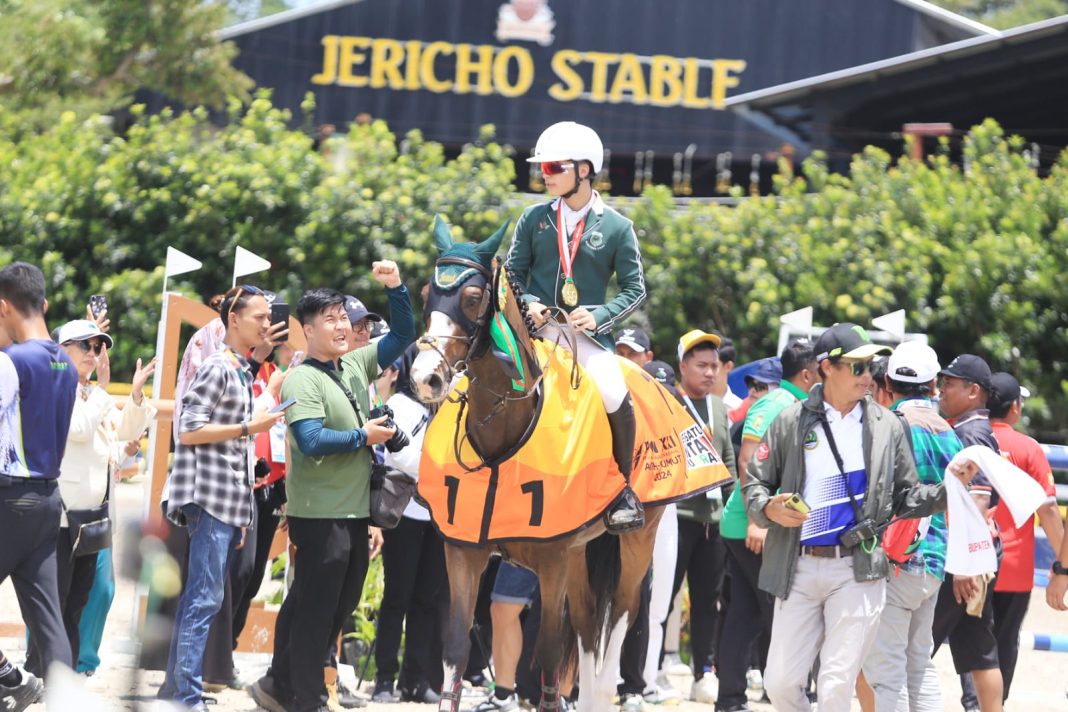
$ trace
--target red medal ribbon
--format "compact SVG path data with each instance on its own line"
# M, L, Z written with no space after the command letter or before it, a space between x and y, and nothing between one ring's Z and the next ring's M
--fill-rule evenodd
M558 248L563 274L566 279L571 280L573 272L573 262L577 254L584 230L586 221L584 216L579 222L574 233L576 236L572 241L568 250L563 213L563 201L561 197L558 209Z

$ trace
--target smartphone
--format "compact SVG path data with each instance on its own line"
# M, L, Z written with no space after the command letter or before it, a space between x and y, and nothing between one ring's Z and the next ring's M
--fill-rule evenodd
M280 413L284 411L289 407L296 403L298 398L293 397L275 406L267 412L270 414L275 414Z
M811 511L809 506L804 501L799 494L795 493L785 501L784 506L804 514L808 513Z
M277 301L271 304L271 315L270 320L272 325L282 322L288 325L290 316L290 306L286 303Z
M107 299L104 295L98 294L94 294L89 298L88 305L91 312L94 318L99 318L100 315L108 309Z

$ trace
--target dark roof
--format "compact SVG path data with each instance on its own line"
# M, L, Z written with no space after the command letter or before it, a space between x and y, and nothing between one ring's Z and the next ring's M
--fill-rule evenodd
M725 105L805 148L856 147L879 135L900 130L907 122L949 122L962 131L987 117L994 117L1009 131L1041 143L1063 146L1068 144L1068 15L993 34L976 37L730 97Z

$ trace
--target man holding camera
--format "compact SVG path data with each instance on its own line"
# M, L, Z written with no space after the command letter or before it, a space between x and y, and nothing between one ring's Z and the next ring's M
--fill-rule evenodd
M806 693L808 676L818 655L821 663L817 685L820 712L848 712L860 667L875 637L885 599L888 559L879 544L878 532L893 515L919 517L946 509L945 485L920 485L905 429L894 414L865 397L871 383L870 367L873 356L890 350L872 343L862 327L846 323L833 326L814 345L822 384L814 386L807 399L787 409L773 421L747 466L749 478L744 489L751 521L768 528L759 580L760 587L777 597L764 686L776 710L805 711L812 709ZM956 473L968 482L975 473L975 465L969 462Z
M292 460L287 476L287 517L290 539L296 547L294 582L278 616L271 672L250 688L254 700L266 709L299 712L327 710L328 694L324 680L324 653L337 638L345 619L352 614L358 604L369 562L369 536L373 535L380 547L381 533L369 525L372 458L371 446L402 438L387 414L376 418L369 405L368 383L403 353L405 347L415 339L415 327L410 299L395 262L374 262L373 277L387 289L392 330L381 340L350 352L348 342L351 328L344 294L332 289L313 289L302 296L295 311L308 342L305 362L290 371L282 387L282 402L297 399L286 411Z

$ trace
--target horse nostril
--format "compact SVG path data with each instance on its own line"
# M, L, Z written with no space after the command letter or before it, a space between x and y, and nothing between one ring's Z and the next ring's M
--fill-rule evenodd
M426 379L426 384L432 393L439 393L443 388L444 384L444 380L438 373L433 373Z

